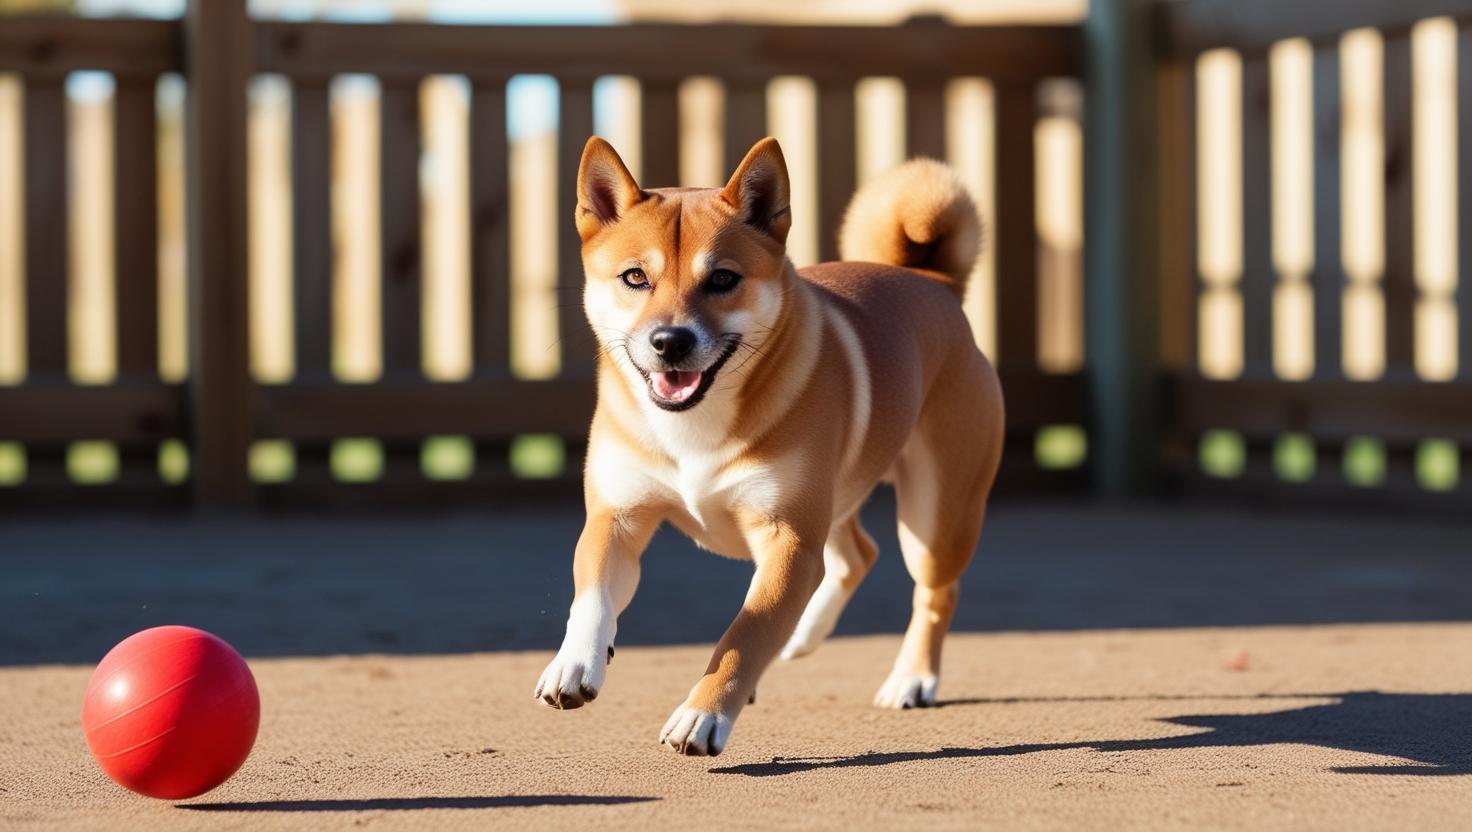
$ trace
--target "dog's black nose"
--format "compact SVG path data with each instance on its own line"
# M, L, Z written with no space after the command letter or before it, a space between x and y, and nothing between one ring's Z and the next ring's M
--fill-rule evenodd
M688 355L693 349L696 343L696 336L690 329L683 327L666 326L655 329L650 336L650 343L657 354L667 362L678 362Z

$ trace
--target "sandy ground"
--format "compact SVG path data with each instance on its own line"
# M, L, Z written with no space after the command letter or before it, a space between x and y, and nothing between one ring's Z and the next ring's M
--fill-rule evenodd
M700 553L676 535L661 533L647 554L639 595L620 623L618 654L602 696L588 709L558 714L533 703L530 690L560 636L570 589L570 551L581 518L577 509L409 515L115 515L0 517L0 829L592 828L1095 829L1465 829L1472 825L1472 551L1468 526L1390 517L1263 513L1182 504L1003 503L993 507L978 558L966 577L937 710L882 713L867 704L887 672L908 612L909 583L895 548L892 507L881 494L865 517L883 552L840 625L839 637L810 658L774 668L717 760L682 759L655 745L658 729L692 684L744 593L751 566ZM221 634L249 657L263 693L263 728L254 754L233 781L181 807L135 796L108 782L88 757L79 725L80 699L93 662L129 632L162 623L189 623Z
M253 661L265 705L256 751L237 776L212 794L177 805L135 797L108 782L86 756L75 707L89 672L85 667L40 666L0 670L0 822L7 828L65 829L512 828L979 828L1466 829L1472 797L1472 626L1420 624L957 636L951 645L942 708L886 713L866 706L898 642L886 636L839 639L808 659L777 667L740 721L728 752L713 760L680 758L654 745L655 733L705 660L703 647L631 648L619 652L605 694L588 709L558 713L533 704L529 690L547 655L539 653L409 657L364 656Z

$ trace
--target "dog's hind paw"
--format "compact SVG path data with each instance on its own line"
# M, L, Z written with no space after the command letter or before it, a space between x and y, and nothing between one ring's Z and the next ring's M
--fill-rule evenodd
M931 675L918 675L896 671L883 684L874 698L874 706L890 709L904 709L930 707L935 704L939 677Z
M678 753L688 756L716 756L725 748L733 726L732 720L723 713L703 711L682 704L670 717L661 732L659 741Z
M610 659L574 660L559 653L543 672L534 691L534 697L549 707L562 710L578 708L596 699L604 679L607 662L612 659L609 647Z

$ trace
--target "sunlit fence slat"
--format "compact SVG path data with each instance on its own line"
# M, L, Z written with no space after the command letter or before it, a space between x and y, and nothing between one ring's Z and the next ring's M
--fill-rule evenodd
M1458 32L1456 59L1457 63L1458 119L1456 132L1458 147L1458 258L1458 370L1460 380L1472 380L1472 28L1464 28ZM1469 470L1469 466L1464 463L1463 470Z

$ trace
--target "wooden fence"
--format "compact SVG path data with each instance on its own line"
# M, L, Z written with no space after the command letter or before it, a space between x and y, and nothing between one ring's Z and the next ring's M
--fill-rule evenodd
M1336 2L1330 15L1319 5L1250 0L1162 3L1154 21L1160 52L1161 165L1164 382L1163 460L1174 481L1188 487L1274 499L1301 496L1402 505L1441 506L1465 513L1472 501L1472 234L1472 56L1472 3L1454 1ZM1455 373L1428 371L1417 355L1427 348L1429 321L1417 311L1429 299L1427 250L1417 242L1418 227L1433 218L1418 216L1417 133L1429 123L1414 116L1429 91L1413 69L1412 26L1438 16L1455 37L1455 163L1457 287L1446 303L1455 309ZM1199 171L1222 160L1198 158L1205 138L1198 134L1198 60L1209 50L1231 49L1240 57L1242 242L1237 280L1206 279L1199 267ZM1286 172L1274 164L1272 48L1292 37L1311 48L1312 259L1302 275L1285 274L1275 227L1274 181ZM1383 266L1351 269L1345 260L1347 220L1346 157L1346 33L1372 27L1382 41L1380 130L1384 157L1367 173L1383 191L1383 228L1356 232L1383 238ZM1230 379L1202 374L1202 311L1211 292L1240 303L1241 367ZM1278 337L1310 331L1311 370L1283 371ZM1309 319L1284 326L1283 291L1296 287L1311 295ZM1346 312L1350 292L1379 297L1384 309L1370 327ZM1380 340L1383 370L1351 369L1346 351ZM1424 173L1446 180L1453 171L1431 167Z
M1412 26L1439 15L1456 27L1457 228L1472 227L1472 9L1469 0L1339 0L1333 10L1272 0L1095 0L1082 26L958 27L931 22L894 28L763 26L504 27L249 21L242 0L195 0L182 22L8 18L0 29L0 69L23 81L26 378L0 390L0 506L106 501L224 505L482 500L572 491L593 397L591 340L576 303L559 305L559 375L530 381L511 371L510 213L507 84L514 75L542 72L557 79L558 181L570 182L584 138L593 131L594 81L607 74L634 76L640 84L643 179L675 183L680 166L679 83L692 76L718 77L724 87L726 165L766 131L766 86L775 76L807 76L816 86L817 205L822 257L834 255L833 231L856 181L855 83L868 76L895 76L905 84L908 152L946 154L946 82L980 76L994 85L996 338L1009 407L1009 452L1001 489L1179 490L1468 507L1472 478L1472 235L1459 234L1455 377L1443 378L1417 368L1426 281L1418 279L1416 174ZM115 76L117 379L106 385L78 385L68 376L66 76L84 68ZM463 382L428 381L421 362L420 81L440 73L464 76L470 85L470 259L474 372ZM382 376L371 383L345 383L332 373L331 80L347 72L378 77ZM258 73L282 74L290 84L296 374L289 382L264 384L251 379L247 341L246 88ZM1039 366L1038 128L1040 87L1054 78L1081 79L1086 96L1087 346L1082 371L1048 372ZM186 78L190 376L178 384L159 379L154 85L165 72ZM1345 262L1344 37L1362 27L1383 37L1383 194L1383 274L1349 276ZM1312 48L1312 266L1304 275L1285 274L1276 259L1271 48L1293 38ZM1242 167L1238 273L1203 276L1200 171L1229 161ZM1202 56L1227 50L1240 59L1240 156L1209 158L1202 134ZM1343 345L1380 337L1380 324L1361 330L1344 311L1349 291L1375 291L1383 303L1383 373L1347 373ZM1241 369L1204 371L1203 307L1224 297L1236 304ZM512 440L527 433L557 435L568 461L551 479L527 480L512 463ZM1033 452L1043 430L1060 424L1085 427L1091 466L1058 470ZM421 457L429 436L468 436L475 463L451 481L426 476ZM558 190L558 290L574 298L582 280L568 186ZM342 437L378 439L383 466L371 482L343 481L330 458ZM67 462L78 441L114 442L120 470L107 484L79 485ZM262 439L290 442L296 458L290 478L253 481L249 458ZM1276 334L1311 331L1311 372L1283 372ZM160 445L182 439L190 474L160 475ZM1306 287L1313 297L1307 323L1287 319L1281 292Z
M766 84L777 76L804 75L815 82L821 255L834 256L833 232L856 182L854 85L864 76L895 76L907 85L907 143L910 154L946 155L946 81L976 75L993 83L996 105L996 263L999 274L997 334L1010 409L1009 485L1015 488L1079 485L1083 472L1037 465L1032 447L1040 427L1085 423L1083 376L1078 372L1046 373L1039 366L1035 139L1042 83L1080 75L1080 29L1068 26L953 27L932 22L898 28L638 25L607 27L507 27L250 21L238 0L193 1L179 22L13 18L0 25L0 72L18 73L24 85L26 376L21 384L0 388L0 441L23 453L23 474L0 488L0 505L184 502L212 505L409 502L434 503L568 492L577 480L593 398L593 344L577 303L558 304L560 372L552 379L524 380L511 372L507 82L515 75L545 72L558 83L558 297L576 298L583 280L569 186L593 123L593 82L608 73L635 77L642 87L642 169L646 183L676 183L680 152L677 85L688 76L717 77L725 87L725 150L728 169L766 129ZM81 69L111 72L115 80L117 377L107 385L78 385L68 376L66 76ZM470 81L470 249L474 373L463 382L427 381L421 363L420 82L443 73ZM331 80L345 73L368 73L379 79L381 325L383 373L372 383L344 383L332 373ZM291 190L296 372L285 384L258 384L250 374L247 338L246 90L260 72L284 75L291 85ZM186 78L189 376L180 384L158 378L154 84L170 71ZM522 434L555 434L566 448L567 464L550 480L519 477L509 455L512 440ZM448 481L426 476L421 462L427 437L469 437L475 460L465 476ZM346 481L332 472L331 449L343 437L374 438L382 449L381 470L367 482ZM78 484L67 460L79 441L112 442L119 452L119 475L102 484ZM285 440L294 448L293 474L280 481L252 481L250 449L260 440ZM189 455L188 477L160 475L160 446L181 439Z

